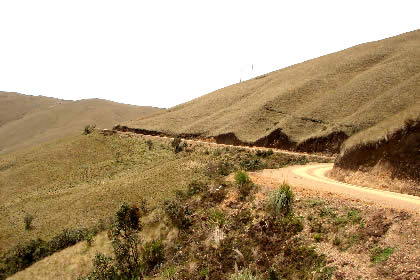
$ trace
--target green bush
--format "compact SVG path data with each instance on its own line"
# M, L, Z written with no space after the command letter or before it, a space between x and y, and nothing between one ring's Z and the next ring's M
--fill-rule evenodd
M226 221L225 213L217 209L211 209L209 212L208 216L210 224L210 225L220 227L218 228L222 228L225 225Z
M237 184L241 200L245 200L245 199L251 192L254 187L254 185L250 179L248 175L245 171L238 171L235 175L235 180Z
M193 181L188 185L187 190L187 196L190 197L196 194L200 193L204 190L205 186L205 184L201 182L195 181Z
M192 224L191 214L192 214L188 207L184 207L180 205L177 201L172 200L168 200L164 202L164 208L165 212L173 224L180 229L185 229L189 228Z
M112 245L114 254L114 258L101 254L97 254L93 261L94 270L84 279L92 279L96 280L103 279L107 280L116 279L143 279L143 270L138 247L140 243L138 239L138 235L142 228L140 221L140 209L135 205L130 206L126 203L123 203L118 210L115 215L114 223L111 226L108 235Z
M87 247L91 247L94 241L94 234L91 232L90 232L86 235L86 239L85 237L87 244L86 242L87 246Z
M120 274L124 275L125 277L132 278L137 277L141 274L140 259L139 253L137 248L139 244L138 235L142 228L140 221L140 210L135 206L130 206L126 203L123 203L115 215L115 222L111 227L108 233L108 236L112 244L115 257L116 266Z
M250 179L247 173L248 172L242 171L237 171L235 175L235 180L238 185L242 185L250 182Z
M147 274L151 272L156 267L160 265L164 262L164 248L163 243L159 240L153 240L155 241L147 242L144 246L142 252L142 261L143 271Z
M268 210L272 213L272 215L276 217L280 216L284 216L290 214L292 211L293 203L294 199L294 195L288 184L284 182L280 187L280 188L272 192L269 196L267 202L267 206Z
M94 258L93 261L93 271L83 280L111 280L118 279L118 271L112 258L101 253L97 253Z

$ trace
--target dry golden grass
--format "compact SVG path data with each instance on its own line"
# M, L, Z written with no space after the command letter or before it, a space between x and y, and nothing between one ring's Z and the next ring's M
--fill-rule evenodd
M129 127L160 131L170 133L192 133L207 136L215 136L225 133L233 132L242 141L253 142L280 128L293 142L300 143L310 138L324 136L334 131L341 131L349 135L372 126L405 110L409 110L413 103L420 99L420 64L420 29L391 38L361 45L295 65L237 84L221 89L173 108L164 113L135 121L123 123Z
M89 227L95 225L99 219L111 217L122 202L135 203L146 197L151 206L173 195L173 190L181 188L194 179L199 179L204 171L203 167L209 156L202 153L191 154L191 157L173 153L168 143L155 142L154 147L150 152L145 140L136 138L121 138L117 135L106 137L96 133L86 136L81 135L60 140L24 151L3 156L0 160L0 227L2 231L0 238L0 250L11 248L19 242L33 239L38 237L47 240L66 228ZM25 230L23 220L25 214L34 215L33 230Z
M120 122L139 118L163 111L162 109L121 104L104 100L96 99L92 99L76 101L68 101L51 98L34 96L28 96L15 93L0 92L0 153L4 153L9 151L36 144L42 143L67 136L73 135L81 133L85 125L94 124L101 128L111 128L116 124Z

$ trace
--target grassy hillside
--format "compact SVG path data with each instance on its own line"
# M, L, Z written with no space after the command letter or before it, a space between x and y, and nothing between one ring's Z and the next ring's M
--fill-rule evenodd
M14 93L0 92L0 153L2 153L24 147L49 141L63 137L80 133L87 124L95 124L99 127L104 128L110 128L117 123L144 117L164 110L158 108L127 105L98 99L94 99L75 101L66 101L52 98L29 96Z
M277 168L290 163L305 163L309 161L306 157L278 154L270 155L270 165L263 164L266 159L257 159L249 151L223 150L215 153L201 146L188 147L187 152L174 153L169 140L161 139L152 144L151 151L145 139L136 137L106 136L96 133L86 135L81 135L69 137L23 151L6 154L0 158L0 227L2 231L0 238L0 249L4 250L15 245L20 241L26 241L37 237L48 239L67 228L89 227L95 225L99 219L107 219L122 201L133 203L139 202L141 198L147 198L151 206L173 195L173 191L183 187L192 180L205 177L209 164L216 170L220 166L214 163L222 160L231 162L222 169L227 172L241 163L242 168ZM25 230L24 218L28 214L34 217L34 230Z
M124 123L128 127L162 132L170 134L197 134L208 137L215 137L220 142L245 142L310 151L329 151L337 152L342 141L352 134L373 126L384 120L410 108L414 102L420 99L420 47L420 30L411 32L387 39L360 45L335 53L292 66L237 84L224 88L175 107L160 115Z

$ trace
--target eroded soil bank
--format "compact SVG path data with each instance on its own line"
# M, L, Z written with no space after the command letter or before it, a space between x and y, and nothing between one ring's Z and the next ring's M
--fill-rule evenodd
M343 132L334 132L322 137L316 137L305 140L301 143L297 143L289 138L289 136L282 132L281 129L276 129L269 134L261 138L254 142L249 142L243 141L236 136L235 133L225 133L214 136L204 136L200 134L175 134L129 127L117 125L112 129L123 132L129 132L146 135L170 137L180 137L185 139L205 141L208 142L214 142L218 144L222 144L239 146L260 147L281 149L298 152L315 153L330 155L339 154L341 144L349 137Z
M384 139L375 143L370 143L363 145L359 145L343 152L336 160L334 169L331 175L340 180L356 184L369 185L373 183L382 185L384 189L420 196L420 121L408 123L401 129L389 136L384 137Z

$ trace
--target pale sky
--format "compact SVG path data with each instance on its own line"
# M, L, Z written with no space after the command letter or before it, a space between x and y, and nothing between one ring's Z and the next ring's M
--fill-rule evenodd
M420 28L420 1L367 1L279 1L204 1L114 0L50 0L0 0L0 91L10 91L33 95L41 95L69 99L101 98L128 104L170 107L190 100L215 90L255 76L347 48L357 44L382 39Z

